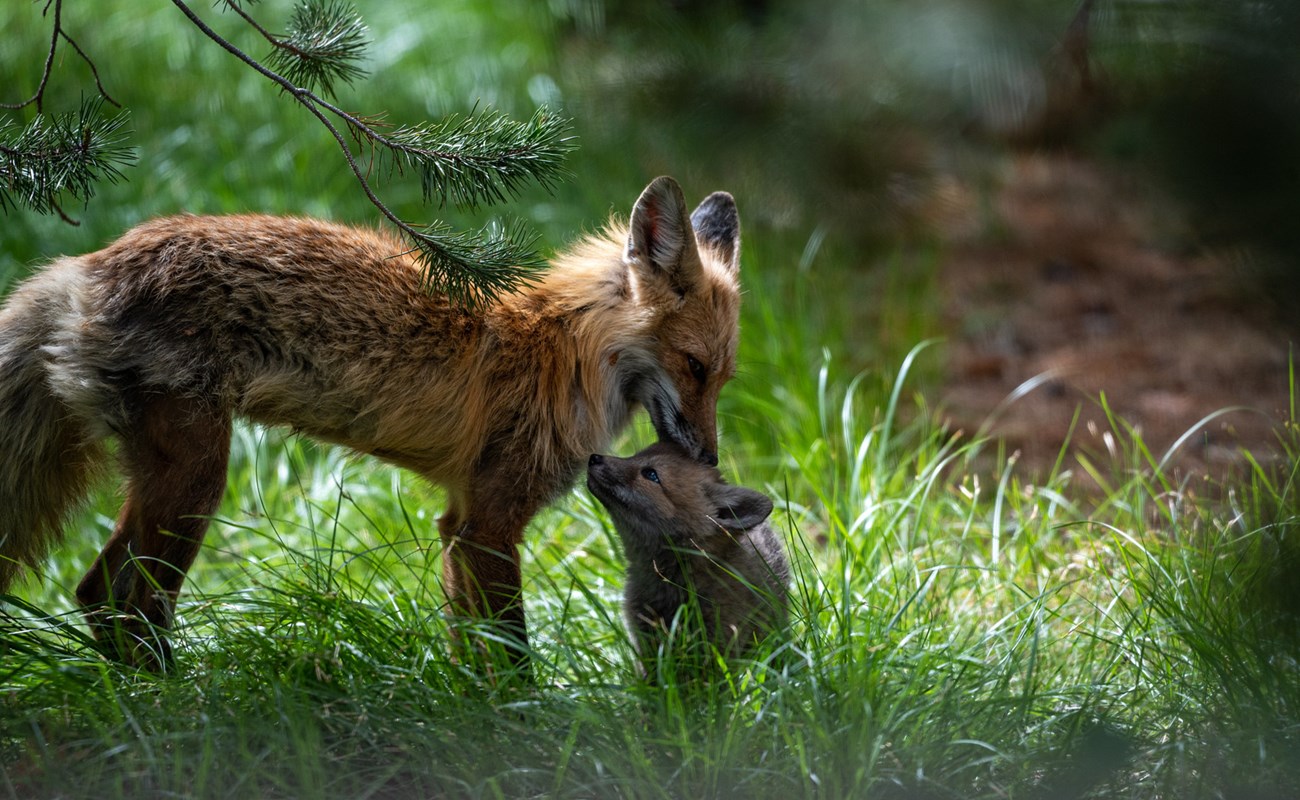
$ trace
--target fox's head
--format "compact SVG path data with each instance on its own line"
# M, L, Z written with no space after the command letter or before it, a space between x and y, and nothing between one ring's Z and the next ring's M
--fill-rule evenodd
M687 544L708 551L711 538L721 533L740 534L761 524L772 513L773 503L762 493L725 483L716 468L701 464L671 443L659 442L628 458L592 454L589 459L587 484L590 491L607 508L629 551L654 552L668 543Z
M689 215L680 186L670 177L660 177L650 183L634 204L623 258L631 273L636 302L650 316L648 334L636 347L623 351L622 375L626 393L647 410L660 440L674 442L695 459L711 467L717 463L716 406L721 388L734 375L738 339L740 230L737 209L731 194L715 191Z

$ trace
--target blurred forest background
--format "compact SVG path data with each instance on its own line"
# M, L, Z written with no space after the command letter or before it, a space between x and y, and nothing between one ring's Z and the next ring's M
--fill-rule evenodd
M1297 311L1300 109L1294 48L1300 13L1292 4L1154 0L945 2L753 0L717 3L552 0L548 2L365 4L359 10L372 29L368 78L340 91L341 107L404 124L487 106L523 119L542 103L572 117L577 146L570 180L552 194L536 189L497 213L535 224L549 250L626 206L649 177L677 175L692 198L726 187L742 205L749 291L803 292L822 331L808 335L810 364L825 350L855 371L893 362L925 336L946 337L940 360L921 373L952 425L974 431L1026 380L1036 386L995 428L1034 465L1049 464L1068 435L1083 445L1106 422L1099 395L1162 448L1215 409L1246 403L1265 414L1229 416L1208 427L1186 453L1194 469L1226 469L1238 445L1267 446L1275 415L1285 407L1288 345ZM67 3L63 23L99 66L105 87L130 110L138 163L86 207L69 209L82 225L10 210L0 242L0 280L13 281L43 257L97 248L143 218L182 211L300 213L379 224L324 129L265 81L193 31L169 4ZM0 14L4 40L2 101L24 99L38 83L50 26L37 3L10 3ZM48 111L72 110L95 89L87 66L64 46L45 97ZM381 193L404 219L478 226L484 220L419 206L416 182L394 180ZM231 15L224 33L256 55L264 45ZM288 3L266 2L257 10L270 20L287 15ZM781 336L781 330L750 330L748 336Z
M708 3L609 0L358 2L369 31L368 78L339 88L338 106L400 126L491 107L524 121L542 104L573 120L569 180L478 213L422 206L419 180L376 174L378 193L402 219L478 228L492 218L524 220L549 253L629 207L654 175L675 175L692 203L719 188L735 194L742 215L744 308L738 372L718 401L724 475L771 495L795 566L790 636L721 681L644 686L617 615L624 560L606 514L579 488L530 526L523 566L539 683L514 694L450 659L432 528L443 497L413 476L279 430L237 426L226 498L182 596L174 673L146 676L101 658L82 631L72 589L112 526L121 500L107 484L69 526L66 542L0 611L0 797L728 797L1295 797L1300 783L1300 618L1295 370L1300 238L1300 6L1199 0L736 0ZM12 208L0 217L0 293L56 254L91 252L147 218L180 212L308 214L366 225L384 225L319 121L203 36L169 2L62 0L62 25L96 64L106 90L128 109L137 162L86 204L63 207L80 225ZM0 2L0 104L34 92L51 38L46 0ZM95 76L65 42L44 95L46 112L69 113L95 94ZM223 6L196 1L189 6L238 46L263 57L269 45ZM291 14L293 0L242 4L273 31ZM612 447L629 452L654 434L643 421ZM26 125L32 107L0 117Z

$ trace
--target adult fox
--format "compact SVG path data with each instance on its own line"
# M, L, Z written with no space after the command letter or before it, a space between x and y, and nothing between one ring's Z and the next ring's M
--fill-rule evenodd
M526 637L518 549L527 522L544 506L569 488L593 452L604 450L639 405L647 410L659 437L676 443L703 463L716 463L716 401L734 370L738 333L739 220L732 196L714 192L688 217L681 188L665 176L646 186L625 225L615 221L560 255L539 281L474 314L423 288L417 263L400 240L382 233L305 219L258 216L177 216L144 223L98 253L58 259L18 287L0 311L0 593L8 589L21 564L38 565L54 544L70 509L82 499L106 458L104 439L116 436L126 494L114 531L75 592L94 630L124 661L157 668L171 658L166 636L181 586L224 491L233 415L293 429L408 468L447 490L448 505L440 520L445 588L453 613L492 620L520 642L514 656L522 661Z

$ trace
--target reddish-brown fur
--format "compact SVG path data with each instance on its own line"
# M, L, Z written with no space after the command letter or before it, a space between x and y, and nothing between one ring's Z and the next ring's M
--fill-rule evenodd
M661 177L641 194L627 227L615 224L559 257L541 281L473 314L424 289L407 247L389 235L312 220L258 216L164 218L140 225L100 252L57 261L17 289L0 312L0 445L10 462L0 467L0 591L12 580L20 563L36 564L48 550L69 507L78 500L102 456L102 438L118 436L128 491L114 534L78 589L78 597L124 658L145 664L166 658L164 638L179 590L223 490L232 416L283 426L407 467L448 490L448 506L438 525L443 542L445 590L457 614L497 620L522 640L524 625L517 547L533 514L569 487L591 452L604 449L639 404L647 406L658 432L704 461L716 460L715 406L720 387L734 372L738 311L738 223L730 196L715 193L688 219L679 187Z

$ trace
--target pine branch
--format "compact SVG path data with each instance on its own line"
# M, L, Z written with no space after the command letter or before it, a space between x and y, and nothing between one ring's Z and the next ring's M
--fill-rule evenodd
M436 223L407 233L423 260L425 269L423 275L426 285L471 308L479 307L492 301L501 294L532 283L548 264L535 251L536 235L527 231L521 223L516 222L507 227L493 224L476 233L455 231L443 223Z
M92 72L100 96L116 107L122 106L108 94L104 87L95 64L70 36L64 30L62 24L62 0L46 0L46 5L42 12L43 17L53 8L51 37L41 75L38 85L32 96L25 100L13 103L0 103L0 109L18 110L34 104L38 113L43 111L44 94L48 85L60 39L65 40L86 63Z
M50 42L39 83L34 93L29 99L15 103L0 103L0 108L16 110L35 104L38 113L42 111L43 97L51 74L61 30L61 20L62 0L53 0L53 29ZM42 14L48 13L49 8L48 3Z
M356 64L364 55L367 44L365 37L367 29L351 5L340 0L308 0L295 8L287 35L275 40L275 48L267 59L270 66L297 85L333 96L335 79L348 83L367 75Z
M120 109L122 108L121 104L111 97L104 86L95 63L66 32L60 29L59 34L62 39L68 43L86 64L90 70L94 79L98 93L107 102Z
M440 122L400 128L385 137L372 140L386 148L399 172L405 167L413 169L420 177L424 200L444 207L449 203L472 210L483 204L495 204L517 196L531 182L549 189L564 174L563 159L571 150L566 121L543 108L538 110L529 121L521 123L492 112L472 113L464 117L454 115Z
M332 135L368 200L404 234L423 264L425 284L459 303L474 307L491 301L502 293L532 282L545 264L533 250L535 240L520 225L490 226L479 232L456 232L442 222L420 227L402 220L380 200L369 181L372 168L391 174L412 170L420 177L424 201L470 209L516 197L531 182L550 189L564 175L563 158L573 149L566 120L541 108L523 124L489 111L389 131L379 118L349 113L322 98L317 92L331 96L337 81L348 83L366 74L357 64L365 53L365 27L352 6L342 0L299 0L285 35L272 34L245 10L259 0L217 0L219 5L234 12L273 46L265 64L253 58L212 29L182 0L171 1L203 34L276 85L318 119ZM47 0L43 14L53 9L53 28L41 80L30 99L0 107L18 109L34 104L40 112L60 39L65 42L90 66L101 98L83 105L78 115L39 117L19 133L13 123L0 120L0 213L21 205L42 213L62 213L60 196L88 201L98 180L117 181L123 176L117 167L134 162L134 156L124 144L125 114L106 119L99 117L102 100L117 105L105 90L93 61L62 28L62 0ZM370 157L364 170L343 131Z
M104 119L101 115L102 97L83 102L77 114L39 115L24 129L16 131L17 125L7 120L0 120L0 212L23 205L39 213L57 213L69 221L58 202L60 196L68 196L84 203L94 195L95 185L103 180L114 184L123 177L118 167L132 164L136 157L125 143L128 117L125 111Z
M372 166L378 158L400 173L408 165L420 173L426 202L434 196L473 208L484 199L496 201L518 193L529 179L549 189L563 174L562 159L572 148L565 120L540 109L528 123L514 123L499 115L485 114L439 124L400 129L390 136L384 135L375 119L348 113L245 53L204 23L183 0L171 0L203 34L280 87L317 118L334 137L363 192L382 214L404 234L422 261L424 281L431 289L445 293L452 301L472 308L492 301L502 293L530 283L545 264L532 250L532 239L522 235L520 226L487 228L477 233L455 232L440 222L419 228L401 219L380 200L338 126L328 115L336 117L359 143L370 146ZM239 0L223 2L274 43L280 41L254 21L242 8ZM497 137L479 147L471 147L463 134L473 129Z
M116 165L133 163L134 155L123 145L126 114L120 114L108 121L98 118L102 100L122 108L107 92L94 61L62 27L62 0L47 0L41 15L52 14L51 37L38 85L30 98L14 103L0 103L0 109L18 110L35 105L37 115L27 128L14 134L15 123L0 119L0 214L21 205L39 213L55 213L69 224L78 225L59 205L59 195L65 194L85 202L94 195L94 182L105 179L115 183L122 176ZM44 100L60 40L65 41L90 68L99 96L95 102L83 102L78 114L48 117L43 114Z
M273 34L242 8L241 0L223 0L224 7L233 11L272 45L273 49L266 59L272 69L281 73L293 85L334 96L333 84L336 79L348 83L366 76L366 72L355 64L365 55L367 29L354 7L342 0L305 0L296 6L290 21L289 33L283 37ZM246 0L251 4L258 0Z

